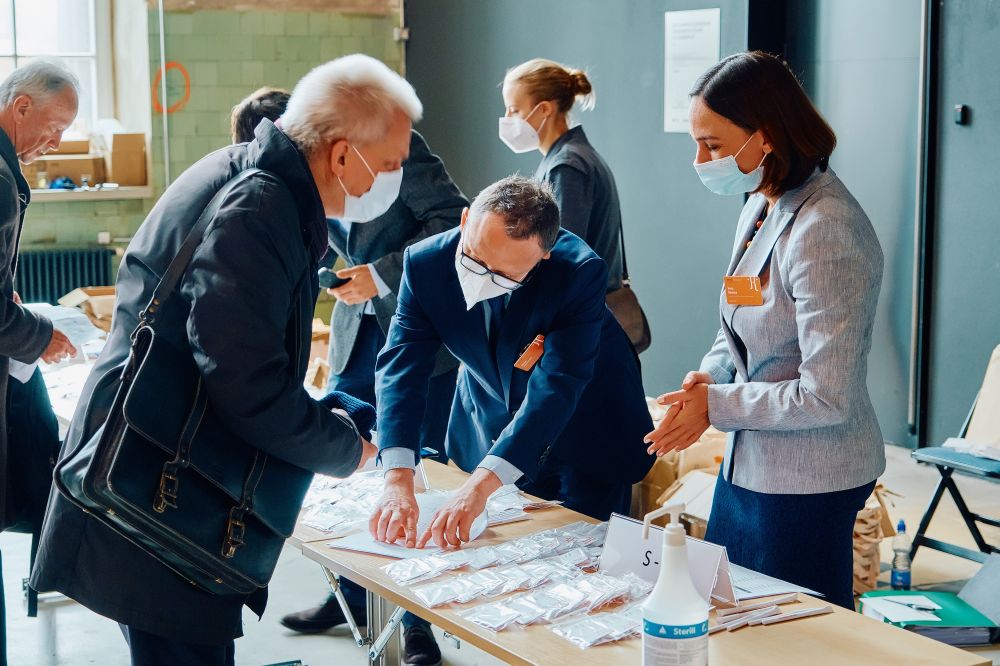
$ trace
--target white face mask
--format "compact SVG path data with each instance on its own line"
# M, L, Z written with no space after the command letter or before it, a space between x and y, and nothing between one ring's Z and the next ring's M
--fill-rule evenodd
M499 118L499 138L515 153L523 153L538 149L540 145L540 139L539 134L547 118L543 120L537 131L526 121L540 105L536 105L528 115L523 118L515 116L503 117Z
M373 183L368 191L359 196L350 195L339 176L338 179L345 194L344 212L339 218L342 222L363 223L376 219L387 211L399 196L403 173L402 168L389 172L383 171L375 174L359 151L352 146L352 148L372 175Z
M763 156L759 165L752 171L748 173L743 173L738 166L736 159L753 137L753 133L736 154L722 158L701 163L694 163L694 168L704 185L714 193L722 195L736 195L754 191L758 189L762 181L763 173Z
M513 292L494 283L489 273L481 275L475 273L462 264L461 244L455 258L455 266L459 281L468 310L470 310L479 302Z

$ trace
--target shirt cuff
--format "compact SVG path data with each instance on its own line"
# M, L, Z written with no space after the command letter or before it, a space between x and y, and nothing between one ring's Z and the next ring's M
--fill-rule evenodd
M373 264L368 264L369 271L377 288L379 297L384 298L392 293L392 291L388 285L383 280L376 269Z
M486 469L495 473L503 485L507 485L514 484L523 474L518 468L506 460L498 456L488 454L478 466L478 468Z
M416 463L416 456L413 450L403 446L395 446L383 449L379 453L379 460L382 468L386 471L394 469L415 469Z

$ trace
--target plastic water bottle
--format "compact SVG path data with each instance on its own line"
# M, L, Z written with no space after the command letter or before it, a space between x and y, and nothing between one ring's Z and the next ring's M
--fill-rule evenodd
M894 552L890 579L892 590L909 590L911 585L910 560L911 541L907 534L904 520L899 520L897 527L897 533L893 540L892 546Z
M642 662L644 666L706 666L708 661L708 619L709 605L696 590L690 577L685 530L678 520L684 505L675 505L646 514L644 522L647 538L649 521L669 511L673 515L670 524L665 528L662 554L657 582L643 607Z

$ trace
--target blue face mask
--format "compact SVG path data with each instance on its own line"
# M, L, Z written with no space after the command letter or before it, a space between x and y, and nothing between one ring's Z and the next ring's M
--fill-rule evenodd
M753 133L736 154L722 158L701 163L694 163L694 168L702 182L709 190L720 195L736 195L754 191L758 189L762 181L763 173L763 158L758 166L752 171L748 173L743 173L738 166L736 159L753 137Z

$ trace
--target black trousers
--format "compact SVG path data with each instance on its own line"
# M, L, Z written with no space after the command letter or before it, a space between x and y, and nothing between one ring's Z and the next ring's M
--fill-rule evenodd
M130 648L132 666L235 666L235 646L233 641L220 645L205 645L186 643L152 634L124 625L119 626Z
M705 539L726 547L730 562L819 592L831 603L853 610L853 528L857 515L874 489L874 481L859 487L841 491L809 494L778 494L760 493L736 486L726 481L720 472L715 491L712 512Z

